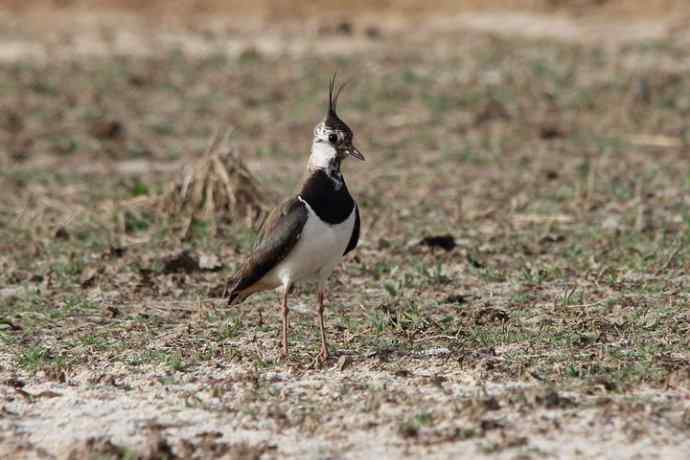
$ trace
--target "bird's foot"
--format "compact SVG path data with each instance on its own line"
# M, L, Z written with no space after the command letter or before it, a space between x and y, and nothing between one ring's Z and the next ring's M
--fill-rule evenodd
M319 355L319 360L323 363L325 363L329 358L329 353L327 348L322 346Z

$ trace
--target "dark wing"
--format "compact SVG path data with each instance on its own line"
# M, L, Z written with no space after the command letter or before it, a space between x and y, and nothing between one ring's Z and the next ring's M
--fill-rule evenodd
M273 210L259 230L259 240L253 252L232 278L228 282L226 294L230 299L230 304L237 298L242 296L242 291L246 290L262 279L266 274L283 260L294 247L300 238L309 213L304 203L296 198L292 198Z
M257 239L252 250L256 251L262 246L264 242L279 235L278 230L291 220L290 218L298 217L299 212L292 214L293 210L304 211L305 217L308 213L303 202L296 197L294 197L285 201L278 206L272 209L257 230Z
M358 207L355 203L355 220L352 234L350 240L346 249L343 255L344 255L356 248L359 239L360 231L360 219Z

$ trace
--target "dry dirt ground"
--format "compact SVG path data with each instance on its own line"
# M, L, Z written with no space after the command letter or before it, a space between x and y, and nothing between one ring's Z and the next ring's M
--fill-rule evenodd
M627 23L505 13L474 13L422 22L311 20L299 25L203 18L169 27L123 15L36 18L0 17L0 458L506 458L634 458L687 459L690 455L690 212L690 32L682 18ZM368 162L345 165L348 184L361 205L363 231L359 249L332 275L327 324L335 357L319 366L313 285L300 288L291 298L291 358L285 363L277 355L279 318L275 293L260 294L238 307L226 308L220 297L223 283L251 246L253 233L244 220L218 214L217 226L197 217L186 239L179 239L179 216L150 206L189 161L201 155L215 129L233 128L232 142L270 200L293 189L301 177L313 126L323 116L328 77L336 70L355 81L342 95L340 108Z

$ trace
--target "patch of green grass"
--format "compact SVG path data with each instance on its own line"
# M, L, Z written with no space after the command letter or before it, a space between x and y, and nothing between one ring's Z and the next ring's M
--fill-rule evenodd
M191 223L190 231L192 239L197 240L206 240L210 235L211 230L209 222L204 220L198 219L193 219Z
M175 352L168 355L165 359L165 363L171 370L176 371L182 371L187 367L184 360L179 352Z
M426 283L422 283L431 286L448 283L452 280L445 274L443 265L441 262L437 262L431 269L425 264L416 264L414 268L417 273L423 278L425 279Z
M26 370L35 371L50 365L59 364L64 361L60 358L53 356L49 349L36 345L37 346L32 346L22 352L19 357L19 365Z
M145 213L126 211L124 214L124 219L125 231L129 233L138 233L146 231L150 228L154 221L154 219L152 215Z
M90 300L77 295L72 295L65 298L63 307L67 312L72 313L76 313L86 311L94 310L98 309L98 305L94 302Z
M144 196L149 194L150 192L149 186L143 182L139 181L136 181L132 187L130 193L132 197Z
M399 296L400 293L399 286L400 285L392 282L385 282L384 281L383 286L385 290L388 294L391 297L395 298Z
M480 278L485 281L490 282L503 282L507 281L507 277L505 273L501 270L496 268L489 267L477 268L477 272Z
M220 339L231 339L236 338L242 334L243 330L243 324L242 320L238 317L229 319L221 326L220 335Z
M417 414L414 418L414 423L418 426L430 426L432 425L434 420L433 415L431 412L422 412Z
M516 305L525 305L530 303L535 300L535 295L529 292L516 292L511 296L509 300L511 304Z
M80 257L74 257L68 260L61 260L52 266L52 271L59 276L61 280L68 281L72 280L75 277L79 276L84 268L85 265L83 259Z
M11 333L12 327L6 323L3 322L2 318L0 318L0 342L7 346L13 345L17 343L17 338Z
M430 427L433 423L433 414L429 412L420 412L411 419L403 422L399 425L398 429L398 433L404 438L409 438L417 436L420 428L425 427Z
M98 351L102 351L111 348L111 344L106 338L95 335L87 335L80 338L80 341L82 345L90 349Z
M175 132L175 126L172 122L163 120L158 120L155 122L150 124L148 127L151 131L157 135L164 136L172 136Z

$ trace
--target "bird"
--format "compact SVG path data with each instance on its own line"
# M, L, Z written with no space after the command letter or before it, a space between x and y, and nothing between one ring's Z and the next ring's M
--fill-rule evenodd
M341 170L341 163L348 158L364 161L365 157L353 143L353 131L337 114L337 103L341 92L348 82L341 84L336 91L336 73L329 80L328 99L328 109L324 118L314 128L310 154L307 163L306 174L297 194L284 201L270 212L259 230L257 242L254 248L227 283L225 294L228 298L228 305L238 305L254 293L280 288L282 295L281 311L282 315L281 357L288 358L288 295L295 284L309 279L318 281L317 309L321 343L319 358L323 363L329 359L329 353L324 323L325 295L327 279L343 257L355 249L360 238L360 217L358 205L350 193Z

